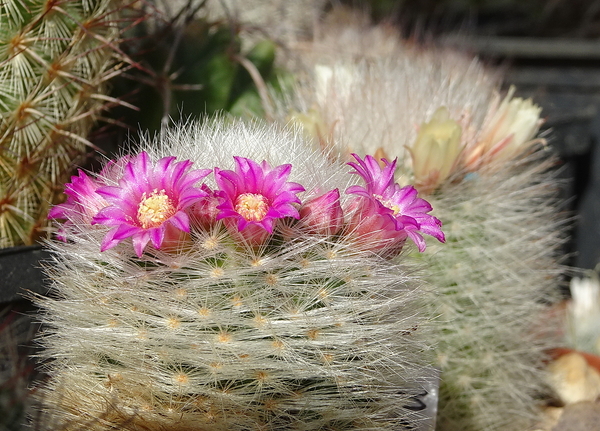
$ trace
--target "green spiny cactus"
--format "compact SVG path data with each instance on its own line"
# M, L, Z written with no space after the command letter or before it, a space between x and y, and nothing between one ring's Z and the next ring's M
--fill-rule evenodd
M366 218L357 208L365 201L340 193L360 177L348 174L349 166L331 162L326 156L309 148L298 133L271 127L216 121L202 125L188 124L163 132L159 142L144 141L140 147L147 152L108 165L98 177L76 176L68 187L71 199L53 214L67 219L61 230L70 242L53 242L54 261L47 271L53 285L54 298L39 298L48 332L42 339L52 383L41 390L44 409L54 417L48 429L89 429L164 430L392 430L417 428L420 419L415 400L429 378L423 323L417 306L420 293L418 280L398 250L406 239L405 231L363 229L363 225L389 220L378 213ZM196 195L208 194L186 210L178 199L179 190L168 185L177 171L177 184L189 184L186 175L207 176L209 171L183 171L188 162L175 162L165 156L192 160L195 167L218 167ZM164 226L164 238L144 237L148 229L163 229L163 216L189 220L190 233L174 235ZM103 224L113 225L115 210L104 198L116 205L133 205L124 219L130 233L112 235ZM423 213L435 232L440 236L439 221ZM267 219L275 223L272 235L261 223ZM265 205L281 205L276 213L267 212ZM263 188L262 172L268 171L272 168ZM377 204L377 210L392 214L392 210ZM235 155L236 172L220 170L232 167ZM370 165L373 172L381 170L377 164Z
M97 116L109 99L104 95L106 81L115 71L115 45L119 32L115 18L116 10L123 2L116 0L8 0L0 3L0 247L34 243L47 227L46 218L49 206L57 201L62 183L66 180L74 162L81 159L90 144L86 137Z

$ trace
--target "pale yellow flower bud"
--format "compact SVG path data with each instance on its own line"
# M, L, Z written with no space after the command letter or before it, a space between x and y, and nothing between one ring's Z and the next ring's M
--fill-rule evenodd
M294 111L288 116L287 121L293 124L300 126L306 138L313 141L323 149L328 148L333 139L332 136L333 131L331 127L326 124L321 115L316 109L308 109L305 113Z
M457 164L457 159L461 152L461 140L462 128L457 122L451 119L447 108L441 107L436 110L430 121L421 125L415 142L409 150L412 158L412 164L416 187L423 192L430 192L434 190L450 176Z
M511 87L506 96L499 105L499 96L492 103L474 146L468 150L465 160L466 167L472 170L479 168L484 163L489 163L493 161L503 161L510 160L526 150L537 141L533 139L537 134L543 122L540 118L541 108L533 103L531 99L513 98L515 88Z

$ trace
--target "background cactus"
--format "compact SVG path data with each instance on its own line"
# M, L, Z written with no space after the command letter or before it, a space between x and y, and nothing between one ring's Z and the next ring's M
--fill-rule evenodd
M359 152L399 159L398 182L419 184L429 194L437 215L445 223L449 245L423 256L431 289L430 302L432 317L438 316L436 325L437 363L442 371L438 423L440 430L476 430L525 429L535 421L539 403L548 392L543 369L546 348L556 346L547 311L558 295L561 281L560 250L567 224L557 196L560 187L551 151L533 139L539 128L539 109L530 102L508 96L502 101L497 94L498 80L474 60L456 53L403 45L394 32L382 27L371 28L363 22L352 27L331 25L312 48L300 52L298 61L305 65L306 75L300 80L296 92L280 105L282 122L290 117L303 125L320 147L333 146L342 153Z
M125 2L109 0L31 1L7 0L0 5L0 247L34 243L45 231L48 208L56 199L75 161L81 162L90 146L87 135L99 113L111 99L104 93L107 79L117 73L115 65L115 47L119 33L116 18L117 9L124 6Z
M48 331L42 339L52 381L42 391L43 408L53 415L54 429L114 429L180 430L313 429L413 429L419 425L418 400L431 374L424 352L428 350L419 309L419 282L401 254L389 254L381 243L361 239L341 225L341 210L332 212L301 209L299 223L279 222L272 236L258 242L224 221L216 221L211 193L200 207L193 207L190 235L169 246L160 243L135 252L131 241L106 242L107 228L89 224L89 215L62 206L68 222L62 226L70 242L51 242L55 262L47 269L53 285L54 299L39 299ZM348 174L350 167L329 161L325 155L309 148L297 132L220 120L202 125L188 124L164 132L159 142L144 141L141 145L153 161L173 155L194 161L195 167L232 168L234 155L267 161L271 167L292 164L289 180L299 183L307 190L300 196L305 205L328 190L345 190L358 176ZM93 180L117 184L112 176L124 167L117 162ZM349 195L342 195L341 202L348 216ZM301 227L313 216L314 225L306 231ZM111 211L99 211L95 219L105 224L101 215ZM215 184L208 176L205 184L214 190ZM155 189L151 199L164 201ZM85 198L82 191L74 200Z
M214 1L187 0L183 1L158 1L150 7L146 6L144 10L144 19L127 34L129 43L123 44L123 49L138 67L114 82L113 93L139 108L135 111L125 107L113 111L111 115L132 129L148 130L153 133L168 125L170 121L204 118L225 111L237 117L273 117L273 109L267 93L267 87L276 88L286 85L288 72L275 65L277 43L266 29L257 27L246 14L238 14L237 8L223 10L222 2ZM261 1L265 16L277 9L270 1ZM125 140L122 136L114 140L119 143Z
M506 163L502 170L491 176L481 175L456 184L445 183L432 199L445 221L448 232L448 249L440 249L435 258L427 260L432 272L427 277L437 289L437 296L430 299L433 313L438 313L437 365L442 369L438 423L439 430L504 430L523 429L539 419L540 408L552 394L547 385L544 365L549 349L561 344L559 322L553 321L549 306L560 300L561 273L565 270L558 264L560 247L565 238L566 218L560 211L558 182L552 159L542 150L530 157Z

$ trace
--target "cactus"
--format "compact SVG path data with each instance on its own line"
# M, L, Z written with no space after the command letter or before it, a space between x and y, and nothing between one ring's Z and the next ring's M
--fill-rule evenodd
M551 151L536 136L540 126L540 109L531 102L512 97L514 89L502 100L497 93L497 80L473 59L449 52L404 46L395 35L380 28L328 26L331 30L298 57L312 77L299 82L297 91L279 104L282 122L290 117L302 125L320 147L334 148L341 153L374 153L399 159L398 182L415 184L434 204L436 215L446 222L448 244L416 259L426 265L431 294L428 299L435 322L436 365L442 370L438 422L440 430L500 430L527 429L540 413L539 404L549 393L543 370L546 348L555 346L547 313L548 305L556 301L561 281L560 250L567 224L558 199L559 184Z
M106 80L115 73L114 45L119 32L115 18L116 8L122 3L115 0L52 1L32 0L7 0L0 3L0 154L0 248L33 243L43 234L47 226L46 216L50 205L59 199L60 185L66 180L75 161L81 161L89 144L86 137L98 114L111 99L104 94Z
M562 268L559 263L560 246L564 240L565 216L560 211L558 182L553 158L543 148L502 163L498 171L469 173L461 182L443 184L430 198L440 210L438 215L447 219L449 249L436 253L436 259L428 260L432 272L428 278L439 294L432 301L432 312L439 313L438 323L439 333L436 362L442 371L442 380L438 418L441 430L502 430L525 429L540 419L541 407L553 393L548 385L545 367L548 351L559 344L559 321L552 321L549 306L559 300Z
M424 250L421 229L443 241L439 220L428 214L431 208L410 186L401 188L393 182L394 163L382 168L370 157L356 157L351 169L309 148L298 131L215 119L202 124L187 124L162 132L159 143L144 139L141 152L108 164L99 175L89 176L81 171L65 188L70 200L52 210L51 216L64 219L59 232L67 242L53 241L54 262L47 270L55 297L38 299L48 331L42 339L52 382L41 390L43 409L54 416L50 429L209 430L286 429L392 430L417 427L421 419L415 397L421 394L431 373L424 352L429 350L419 306L420 291L414 268L405 264L403 247L409 238Z

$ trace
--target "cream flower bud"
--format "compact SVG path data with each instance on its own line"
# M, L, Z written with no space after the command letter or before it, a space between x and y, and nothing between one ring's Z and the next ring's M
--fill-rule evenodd
M495 160L505 161L517 156L536 142L534 138L538 132L543 120L540 119L541 107L533 103L531 99L513 98L515 88L511 87L502 102L498 105L499 97L491 104L481 130L474 146L468 150L465 160L465 165L472 170L479 168L481 164Z
M567 317L568 329L567 334L570 347L593 353L600 353L600 279L595 271L590 271L590 276L580 278L576 277L572 278L570 284L571 299L568 304L567 311Z
M430 121L421 125L415 142L409 150L411 155L416 187L423 192L431 192L447 179L457 164L457 159L461 152L461 140L462 128L457 122L451 119L447 108L441 107L436 110Z
M348 65L338 64L332 67L326 65L316 64L314 68L316 99L319 105L322 106L331 103L331 98L334 97L342 102L348 100L353 89L353 85L357 82L357 78L353 69Z

